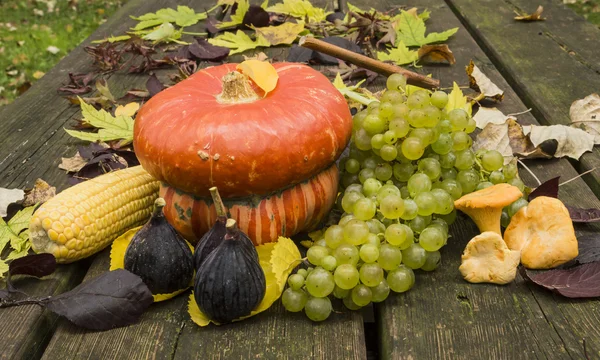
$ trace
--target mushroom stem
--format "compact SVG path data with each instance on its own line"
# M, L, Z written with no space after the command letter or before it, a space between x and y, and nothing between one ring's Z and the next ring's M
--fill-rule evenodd
M490 231L501 235L501 222L502 208L484 208L482 209L477 209L473 211L467 210L461 210L464 212L472 219L482 233L488 231Z
M260 98L252 88L249 78L245 75L236 71L232 71L221 78L223 88L222 92L216 96L217 102L224 104L245 103L254 102Z

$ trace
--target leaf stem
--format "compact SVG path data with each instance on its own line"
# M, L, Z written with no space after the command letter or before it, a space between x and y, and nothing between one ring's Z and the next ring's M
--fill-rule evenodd
M338 89L341 93L352 100L353 100L361 104L366 106L370 103L377 100L370 99L355 92L347 89Z
M33 299L31 298L27 299L11 301L0 301L0 308L4 308L16 306L34 304L38 305L43 306L43 303L51 298L50 296L46 296L48 297Z

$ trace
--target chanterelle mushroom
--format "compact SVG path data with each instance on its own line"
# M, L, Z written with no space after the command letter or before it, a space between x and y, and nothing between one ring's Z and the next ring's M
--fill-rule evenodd
M518 199L523 195L517 187L504 183L500 183L486 188L463 196L454 202L455 208L467 214L475 223L481 232L492 231L500 235L502 230L500 229L502 209L506 206L512 203Z
M535 269L544 269L556 267L578 256L578 245L572 222L567 209L559 199L541 196L532 200L527 206L522 208L513 216L509 225L505 231L504 240L509 248L521 251L521 262L526 268Z
M510 250L500 235L491 231L487 231L471 239L463 252L461 265L459 269L465 280L474 283L479 283L484 282L488 283L503 284L509 283L515 279L517 267L520 261L520 255L519 251Z

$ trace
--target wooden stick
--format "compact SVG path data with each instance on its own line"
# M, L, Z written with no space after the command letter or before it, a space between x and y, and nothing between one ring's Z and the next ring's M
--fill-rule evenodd
M398 66L386 63L380 61L345 49L311 37L304 36L299 40L299 45L349 62L353 64L373 71L383 75L388 76L394 73L399 73L403 75L407 78L407 83L425 88L432 89L439 87L439 80L435 79L410 71Z

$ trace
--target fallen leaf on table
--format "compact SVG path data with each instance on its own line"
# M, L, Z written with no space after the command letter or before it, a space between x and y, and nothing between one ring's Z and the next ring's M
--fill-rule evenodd
M444 41L457 32L459 28L453 28L440 33L430 33L425 37L426 27L424 21L420 17L416 17L406 11L402 10L399 19L400 19L396 35L396 43L402 42L407 46L421 46L427 44Z
M189 51L193 57L197 60L204 61L219 61L225 58L229 55L230 51L229 49L225 47L217 46L213 45L204 39L196 39L196 42L192 43L189 47Z
M69 184L75 184L90 179L111 171L139 165L139 162L133 151L111 147L104 143L92 143L87 146L79 146L77 155L85 161L85 165L75 172L69 172Z
M514 158L513 153L514 153L510 143L510 139L508 131L508 124L498 124L490 123L476 136L472 146L474 151L481 149L492 150L496 150L502 154L504 158L504 164L507 164Z
M51 254L43 253L45 254L33 254L16 259L10 262L8 275L6 280L8 291L15 291L14 287L11 281L11 277L15 275L23 275L32 276L40 278L52 274L56 268L56 258Z
M378 60L385 61L391 61L398 65L410 64L418 60L419 56L417 51L408 49L401 40L396 47L389 49L389 52L379 51L377 52L377 56Z
M135 33L143 36L141 37L146 40L150 40L155 43L172 41L177 43L188 44L178 40L182 35L182 30L177 30L172 24L167 22L160 25L159 27L152 31L144 34L140 33Z
M472 59L466 69L467 74L469 78L470 86L473 90L480 92L484 96L493 99L497 101L502 101L505 92L496 85L476 66Z
M159 10L155 13L147 13L138 17L130 16L134 19L140 21L132 30L140 30L160 25L166 23L174 23L181 27L190 26L195 24L199 21L207 18L207 12L197 13L192 9L186 6L178 6L177 10L170 8L164 8Z
M555 292L566 297L573 298L588 298L600 296L600 262L593 262L567 269L558 269L546 271L532 276L528 271L523 268L522 273L525 279L533 282L538 285Z
M13 250L6 260L17 258L26 255L30 247L30 244L28 240L28 232L29 222L36 207L32 206L23 209L18 212L10 219L6 223L0 216L0 252L2 252L8 243ZM5 265L0 265L0 268L4 269ZM2 276L2 270L0 270L0 279Z
M254 28L258 37L262 37L272 45L286 44L290 44L294 42L300 33L304 31L304 23L300 22L296 23L287 22L283 24L278 26L271 26L259 28Z
M268 12L261 7L257 5L250 5L249 9L243 17L242 24L247 27L265 27L269 26L270 22L270 16Z
M307 0L283 0L283 2L271 6L266 9L269 12L285 14L302 19L308 18L310 22L321 22L326 20L326 17L332 12L327 12L321 8L313 6L311 2Z
M78 171L86 165L88 160L84 159L78 152L73 157L67 158L61 158L61 164L58 165L59 168L68 172L76 172Z
M245 61L246 60L252 60L265 61L269 60L269 57L263 52L259 52L259 53L253 56L250 56L242 55Z
M472 113L472 107L470 102L468 102L466 96L464 96L462 91L456 82L453 82L453 88L451 92L448 97L448 102L445 108L445 111L448 112L452 110L460 108L466 111L470 116Z
M572 221L575 222L583 223L596 222L600 221L600 209L594 208L583 209L581 208L576 208L565 204L570 215Z
M106 80L102 79L100 79L96 81L96 88L100 94L113 103L116 101L110 90L107 85Z
M58 87L58 91L73 94L83 94L92 91L90 84L92 80L97 76L92 72L87 74L77 74L69 73L69 83L59 88Z
M151 98L166 88L162 82L157 78L155 74L151 74L146 82L146 87Z
M598 94L594 93L582 99L574 101L570 108L571 127L579 128L594 136L594 140L595 144L600 144L600 97Z
M258 36L256 40L252 40L249 35L238 29L235 34L231 32L227 32L214 38L209 39L208 42L212 44L212 45L224 47L231 49L230 54L231 55L242 52L259 47L267 47L271 45L267 40L260 36Z
M235 8L235 13L230 14L230 20L219 23L215 26L219 29L238 26L243 24L244 18L250 7L249 0L240 0L233 2L237 5Z
M140 107L140 104L135 102L131 102L124 105L119 105L115 110L115 116L128 116L133 117Z
M563 125L539 126L533 125L523 126L523 133L528 136L535 147L548 140L556 140L558 144L554 157L560 157L567 156L577 160L581 157L582 154L588 151L592 151L594 144L594 136L582 130Z
M25 193L22 189L12 189L0 188L0 217L4 217L7 216L7 209L10 204L19 201L23 200Z
M453 65L456 61L454 56L452 52L446 44L442 44L440 45L424 45L419 48L418 53L419 63L437 64L448 64Z
M504 115L501 111L496 108L479 107L478 112L472 117L476 122L477 128L483 129L489 124L503 124L507 122L507 120L512 118L512 117Z
M560 176L548 180L543 183L533 190L529 195L527 200L530 202L535 198L541 196L556 198L558 197L559 186L559 182Z
M42 179L38 178L35 182L34 186L31 190L26 190L24 199L21 206L27 207L43 203L55 196L56 192L56 187L50 186L47 182Z
M293 45L288 55L287 60L289 62L302 62L306 63L308 62L326 65L339 65L339 60L335 57L297 45ZM334 36L331 36L320 39L323 41L356 53L363 54L362 49L355 43L345 38Z
M543 11L543 6L539 5L535 12L531 14L520 14L515 11L516 12L518 16L514 17L514 20L521 21L542 21L546 18L542 18L541 15Z
M569 268L578 265L600 261L600 237L597 235L587 235L577 238L578 244L578 256L574 259L562 265L561 268Z

